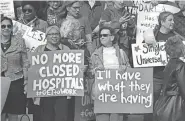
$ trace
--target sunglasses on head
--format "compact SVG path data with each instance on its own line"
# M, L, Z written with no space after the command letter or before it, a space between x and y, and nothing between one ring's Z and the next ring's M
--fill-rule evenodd
M1 25L1 28L4 29L7 27L9 29L13 28L12 27L12 25Z
M32 13L33 10L31 9L23 9L23 11L22 9L23 13L27 13L25 12L28 11L28 13Z
M109 34L100 34L100 38L103 37L107 37L112 35Z

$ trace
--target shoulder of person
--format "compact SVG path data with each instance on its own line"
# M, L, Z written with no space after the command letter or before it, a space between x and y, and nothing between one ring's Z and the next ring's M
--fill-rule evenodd
M62 46L63 50L69 50L71 49L67 46L63 44L59 45Z
M102 52L103 47L102 46L96 49L95 50L92 54L92 56L98 55L102 53L103 51Z
M45 48L46 45L39 45L35 50L34 52L43 52Z
M39 23L42 25L47 25L47 22L41 19L38 19Z

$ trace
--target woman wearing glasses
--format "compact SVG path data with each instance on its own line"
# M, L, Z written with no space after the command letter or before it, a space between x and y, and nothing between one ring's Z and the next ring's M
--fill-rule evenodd
M42 20L37 17L37 12L39 8L37 7L39 6L38 3L40 2L34 1L22 1L22 9L23 15L20 19L19 22L31 27L33 27L34 30L39 30L43 32L45 32L47 27L48 26L46 21Z
M1 19L1 76L9 77L11 81L11 83L6 102L2 112L1 119L2 121L6 121L6 118L8 118L8 121L18 121L18 114L24 114L26 109L26 97L24 93L24 85L26 84L27 76L27 71L28 65L26 48L24 40L18 36L14 36L12 35L13 25L12 20L9 18L5 17Z

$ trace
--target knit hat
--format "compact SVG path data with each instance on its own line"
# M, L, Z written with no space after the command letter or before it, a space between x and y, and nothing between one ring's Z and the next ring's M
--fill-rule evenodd
M56 29L60 34L60 30L58 26L54 25L55 26L51 26L46 29L46 31L45 35L47 36L47 35L51 29Z

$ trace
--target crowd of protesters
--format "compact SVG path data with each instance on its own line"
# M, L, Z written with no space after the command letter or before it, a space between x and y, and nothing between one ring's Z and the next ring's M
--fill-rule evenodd
M95 71L99 69L118 69L125 70L128 68L133 68L133 61L132 57L131 44L136 42L137 16L133 17L126 8L134 5L132 1L93 1L14 1L14 8L16 16L16 21L26 25L32 27L33 31L38 30L44 32L47 39L47 43L38 47L35 52L62 50L84 50L84 65L86 65L83 70L85 76L89 76L89 78L94 78ZM10 87L4 108L3 107L1 118L2 121L18 121L18 115L26 113L26 106L29 110L29 113L33 114L33 121L74 121L74 103L75 97L63 96L56 97L26 98L27 90L28 77L27 73L29 66L25 42L23 38L13 35L13 24L12 19L5 17L1 17L1 76L9 77L12 81ZM185 1L175 1L174 4L180 8L180 12L174 14L167 11L161 12L158 18L159 25L156 26L154 30L152 30L154 36L155 42L165 42L165 49L170 59L167 65L163 67L153 67L154 99L153 104L157 105L153 114L144 114L144 121L181 121L185 121L185 46L182 41L185 41ZM158 109L160 108L159 100L162 94L178 97L178 102L170 104L175 106L176 112L166 113L166 117L173 117L172 120L165 118L161 119L157 118L160 112ZM126 121L129 114L96 114L96 121ZM153 7L159 4L169 4L169 1L162 1L152 0ZM95 91L94 82L92 82L91 92L91 97L93 100ZM143 41L147 44L147 39Z

